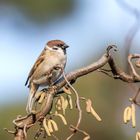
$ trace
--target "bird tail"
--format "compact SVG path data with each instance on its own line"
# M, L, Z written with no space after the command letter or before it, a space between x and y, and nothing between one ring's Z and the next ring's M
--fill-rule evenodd
M39 87L35 85L31 85L33 86L30 86L30 92L28 98L26 109L27 113L31 113L32 111L33 106L35 101L33 100L35 100L34 97L36 92L38 88Z
M33 94L30 93L28 97L28 99L26 109L27 113L31 113L32 112L32 108L34 103L33 100L33 96L34 98Z

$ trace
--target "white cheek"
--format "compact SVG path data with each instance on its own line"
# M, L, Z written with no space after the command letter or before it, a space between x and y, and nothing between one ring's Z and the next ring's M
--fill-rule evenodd
M60 48L57 50L55 50L61 54L64 54L64 51Z

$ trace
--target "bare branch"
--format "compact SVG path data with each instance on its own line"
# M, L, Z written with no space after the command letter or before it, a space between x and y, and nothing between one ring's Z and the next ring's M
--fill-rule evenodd
M128 65L130 66L131 70L130 74L125 73L124 71L117 67L112 57L110 55L110 58L108 62L112 71L112 75L113 74L115 79L119 79L125 82L133 83L138 82L140 81L140 77L136 72L132 64L131 60L134 58L140 58L140 55L138 54L132 54L134 55L129 55L128 58Z
M46 115L49 114L49 113L52 108L53 102L55 95L59 94L61 89L67 84L66 80L62 77L56 84L52 86L47 89L42 89L46 92L45 97L45 99L43 103L43 105L39 111L28 115L23 117L20 116L13 121L16 130L14 134L15 136L15 140L26 140L26 134L29 128L33 126L37 122L42 122ZM115 79L119 79L126 82L139 82L140 80L140 76L135 74L126 74L124 71L117 67L112 57L109 52L112 47L109 46L106 53L97 61L85 67L74 71L69 73L66 75L66 79L71 83L71 81L76 81L76 79L80 77L95 71L101 68L106 64L108 63L111 69L112 74L114 75ZM74 127L77 131L80 123L81 118L80 116L77 124L76 127ZM131 55L133 56L128 58L131 60L134 58L139 58L139 55ZM133 65L131 65L131 61L129 61L129 65L133 68ZM77 93L76 95L78 99L77 102L79 102L79 97ZM38 132L36 136L38 137L40 134L40 132ZM79 108L79 110L79 116L81 113ZM132 68L132 72L134 72L134 71Z

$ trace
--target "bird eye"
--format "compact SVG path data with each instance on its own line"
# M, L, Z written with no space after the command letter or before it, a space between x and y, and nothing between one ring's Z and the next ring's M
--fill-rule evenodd
M64 45L62 44L58 44L59 47L62 47Z
M58 50L58 47L53 47L54 50Z

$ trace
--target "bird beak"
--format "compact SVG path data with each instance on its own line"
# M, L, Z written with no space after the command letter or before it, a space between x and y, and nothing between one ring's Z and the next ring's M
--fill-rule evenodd
M68 48L69 46L66 44L65 44L61 47L64 49Z

